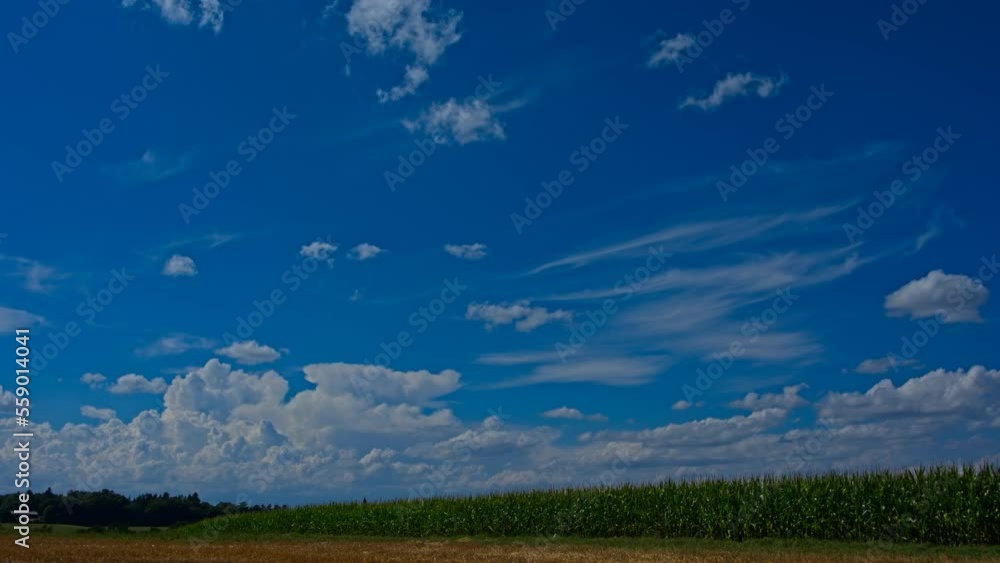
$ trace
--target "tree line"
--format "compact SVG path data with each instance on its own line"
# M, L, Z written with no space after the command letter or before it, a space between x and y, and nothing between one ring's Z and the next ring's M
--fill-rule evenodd
M222 502L213 505L200 499L197 492L189 495L143 494L131 498L107 489L99 491L70 491L65 494L55 494L50 488L43 493L31 495L31 508L38 513L39 521L46 524L67 524L91 527L169 527L196 522L204 519L233 514L289 508L285 505L250 505L245 502L237 504ZM19 506L17 493L0 495L0 522L14 522L11 512Z

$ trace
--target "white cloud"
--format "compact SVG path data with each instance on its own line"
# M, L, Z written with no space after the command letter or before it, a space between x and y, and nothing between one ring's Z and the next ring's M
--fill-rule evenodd
M1000 446L1000 409L996 405L1000 373L975 367L966 372L933 372L896 388L884 383L878 392L833 394L823 407L847 422L824 426L790 416L785 409L772 408L727 418L702 418L664 425L585 433L567 440L556 427L523 425L502 410L463 422L439 403L460 386L460 376L452 370L400 372L377 367L347 364L318 364L305 367L307 388L289 396L290 382L276 372L248 374L214 359L169 383L161 409L142 411L130 421L111 419L53 425L40 420L32 425L37 439L46 445L46 452L33 467L33 478L58 490L70 489L79 473L96 474L128 495L165 487L173 493L192 490L216 498L234 498L240 491L253 490L261 502L307 503L319 493L341 501L363 496L404 497L424 485L436 470L448 466L449 479L433 482L433 495L478 494L508 489L591 485L609 467L627 467L614 482L640 482L802 471L846 470L889 463L894 469L949 460L978 459L993 455ZM15 463L15 452L0 450L0 463ZM808 443L808 465L794 464ZM0 420L0 431L13 431L12 419ZM109 415L97 408L89 414Z
M987 369L981 366L975 366L967 370L948 371L939 369L908 380L897 388L889 379L884 379L865 392L829 393L819 404L819 413L823 418L839 421L885 420L889 418L918 418L932 416L940 417L944 416L970 420L985 419L986 423L1000 425L1000 410L996 406L1000 393L1000 371Z
M407 66L404 76L404 84L392 87L388 92L380 88L376 91L376 95L380 103L385 103L391 101L396 101L402 98L415 93L419 86L429 79L429 74L424 66Z
M613 386L634 386L649 383L656 374L670 366L670 359L662 357L624 357L581 357L565 362L555 362L538 366L527 375L495 384L494 388L504 388L547 383L595 383Z
M318 240L306 245L302 246L299 253L303 256L317 260L332 260L331 256L340 246L322 240Z
M989 298L989 290L978 280L959 274L946 274L941 270L934 270L922 278L912 281L885 297L885 309L890 317L908 316L912 319L917 319L938 316L943 323L983 322L978 310Z
M194 259L186 256L175 254L166 261L161 274L171 277L186 276L190 277L198 274Z
M853 370L857 373L864 374L882 374L887 372L894 367L902 367L906 366L915 367L920 365L919 361L911 358L907 359L899 358L891 356L869 359L863 361Z
M577 409L564 406L543 412L541 415L546 418L575 420L608 421L608 416L598 413L587 415Z
M781 409L766 409L743 416L736 416L725 419L710 418L689 422L668 424L664 426L636 431L623 431L611 430L594 433L594 439L608 439L616 441L638 442L646 446L665 445L680 449L717 444L734 443L785 422L787 412Z
M221 5L219 0L200 0L201 12L201 16L199 19L199 27L211 27L215 33L219 33L222 28L224 17L224 10Z
M801 323L800 296L805 289L841 278L875 259L859 257L858 249L847 246L799 251L794 249L805 223L825 231L835 231L834 216L844 205L812 209L673 225L625 240L559 257L527 272L528 276L546 272L550 278L563 274L557 286L562 293L537 296L541 302L593 301L578 308L600 309L600 300L612 299L621 305L608 326L585 340L584 355L619 357L622 349L641 350L645 354L714 362L713 355L725 354L738 341L742 346L733 363L791 363L800 368L823 359L824 347ZM591 286L592 272L605 265L604 286ZM759 328L750 320L763 317L772 319ZM590 266L587 275L577 275L574 269ZM573 282L589 284L574 291Z
M8 390L4 390L2 386L0 386L0 407L6 408L9 407L13 407L15 404L16 398L14 394Z
M199 9L192 8L191 0L122 0L121 5L127 9L137 4L145 10L156 10L164 20L171 24L188 26L193 23L197 13L198 28L211 27L216 34L222 30L224 11L220 4L219 0L198 0Z
M788 410L808 404L806 400L799 395L799 392L809 387L805 384L800 384L796 385L784 387L782 394L766 394L760 395L754 392L749 393L743 398L729 403L729 407L755 411L773 408L777 408Z
M0 306L0 332L10 333L18 329L23 329L42 324L46 321L44 318L24 310L7 308Z
M679 400L672 404L671 409L677 411L681 411L689 409L693 407L700 407L705 404L702 402L693 403L685 400Z
M501 325L513 324L516 330L522 332L529 332L540 326L550 322L571 320L572 316L570 312L563 310L556 310L550 311L543 307L532 307L528 301L523 300L510 304L471 303L467 307L465 319L484 321L487 329L492 329L496 326Z
M437 397L451 393L460 387L460 374L453 370L445 370L437 374L424 370L414 371L396 371L379 366L339 363L313 364L304 368L307 381L317 384L317 390L334 395L345 393L362 393L374 400L394 403L427 404Z
M16 269L11 274L23 279L23 286L25 290L35 293L48 293L55 289L55 285L50 282L67 278L69 276L57 270L38 261L21 257L0 255L0 262L6 261L14 264Z
M549 363L560 359L558 353L553 350L537 352L536 351L518 352L512 352L485 354L480 356L476 361L478 364L508 366L513 365L534 364Z
M116 417L116 412L112 409L109 408L105 409L101 409L88 405L83 405L80 409L81 416L106 421L110 420Z
M192 350L202 350L212 348L216 343L212 340L207 338L179 333L162 337L148 345L137 349L136 354L141 357L147 358L182 354Z
M428 80L428 68L437 62L446 49L461 38L457 28L463 13L454 10L442 11L432 10L430 0L356 0L346 15L347 30L350 35L363 38L369 55L382 55L391 50L397 50L412 53L415 63L407 66L403 84L386 91L379 89L377 93L380 102L394 101L414 93L419 86ZM349 64L344 71L350 73Z
M104 386L107 379L103 374L97 373L85 373L81 376L80 381L90 386L91 389L98 389Z
M736 74L730 73L714 85L712 93L704 98L699 98L695 96L689 96L679 105L681 109L692 106L707 111L721 106L726 100L738 96L756 95L761 98L766 98L776 94L785 81L785 77L775 78L748 73Z
M288 382L272 370L258 376L238 370L233 370L231 366L212 359L202 367L173 380L164 394L164 403L168 410L205 413L216 420L225 421L242 409L253 409L268 410L280 405L289 388ZM249 417L253 418L252 413L246 413Z
M386 251L385 250L375 245L367 243L361 243L351 249L350 254L351 258L361 261L373 258L382 253Z
M380 449L382 448L372 448L368 453L359 460L360 464L365 467L365 474L368 475L375 473L384 467L397 455L396 451L390 448Z
M404 120L403 124L410 132L421 132L431 137L436 143L445 144L456 142L461 145L481 141L505 139L504 127L497 117L498 109L483 100L475 99L459 103L453 97L446 102L433 104L414 120Z
M281 353L275 349L269 346L260 344L254 340L247 341L235 342L228 346L217 350L216 353L232 359L241 364L250 365L273 362L281 357Z
M148 379L142 375L134 374L127 374L118 378L114 384L109 389L110 392L116 394L160 394L167 390L167 383L163 378L159 377L152 379Z
M696 43L693 35L684 33L679 33L671 39L664 39L659 42L657 50L651 55L647 62L647 67L654 68L662 65L668 62L677 62L684 55L684 51Z
M841 206L831 207L821 207L813 210L782 213L778 215L760 215L694 222L671 226L624 241L577 253L542 264L528 273L534 274L553 269L571 269L598 262L643 257L655 249L654 255L670 258L676 253L698 253L730 247L751 240L768 240L798 232L804 226L830 216L841 210Z
M459 245L451 244L446 244L443 249L450 255L460 258L472 260L477 260L486 257L487 253L487 245L480 243L475 243L471 244L463 244Z

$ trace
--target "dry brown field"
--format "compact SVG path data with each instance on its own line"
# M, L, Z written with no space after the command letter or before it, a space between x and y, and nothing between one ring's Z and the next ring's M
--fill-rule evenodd
M882 553L874 549L869 552L842 554L809 552L794 550L743 553L717 548L695 550L666 548L640 549L589 545L490 543L467 540L432 541L284 540L262 541L217 541L196 546L184 541L152 539L123 539L111 537L70 537L52 536L33 538L30 550L14 546L8 537L0 546L0 563L42 562L53 563L117 563L121 562L176 563L185 562L246 563L393 562L419 563L428 562L550 562L554 563L627 562L754 563L845 563L849 562L894 563L969 561L1000 561L997 557L957 558L941 554L912 556Z

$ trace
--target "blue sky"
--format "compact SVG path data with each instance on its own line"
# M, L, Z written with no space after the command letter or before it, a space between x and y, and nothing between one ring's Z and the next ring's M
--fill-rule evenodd
M990 459L997 455L997 302L992 298L997 248L993 163L996 67L981 45L991 15L944 3L850 2L821 7L751 0L623 6L609 2L513 2L504 10L429 0L243 1L127 0L59 5L52 16L30 1L3 5L9 49L3 57L9 134L1 141L6 209L0 244L0 329L32 328L34 422L40 435L39 488L198 491L207 497L307 502L366 495L371 498L593 483L610 471L615 481L711 474L804 471Z

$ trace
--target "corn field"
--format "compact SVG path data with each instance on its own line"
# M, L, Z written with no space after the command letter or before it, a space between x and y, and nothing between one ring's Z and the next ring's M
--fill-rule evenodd
M490 536L497 537L640 537L695 538L738 540L768 538L904 543L915 542L945 545L974 544L1000 544L1000 467L988 465L975 467L941 467L901 472L840 473L811 476L764 477L582 489L569 489L374 503L342 503L225 517L195 525L184 532L193 535L210 528L213 534L305 534L410 537Z

